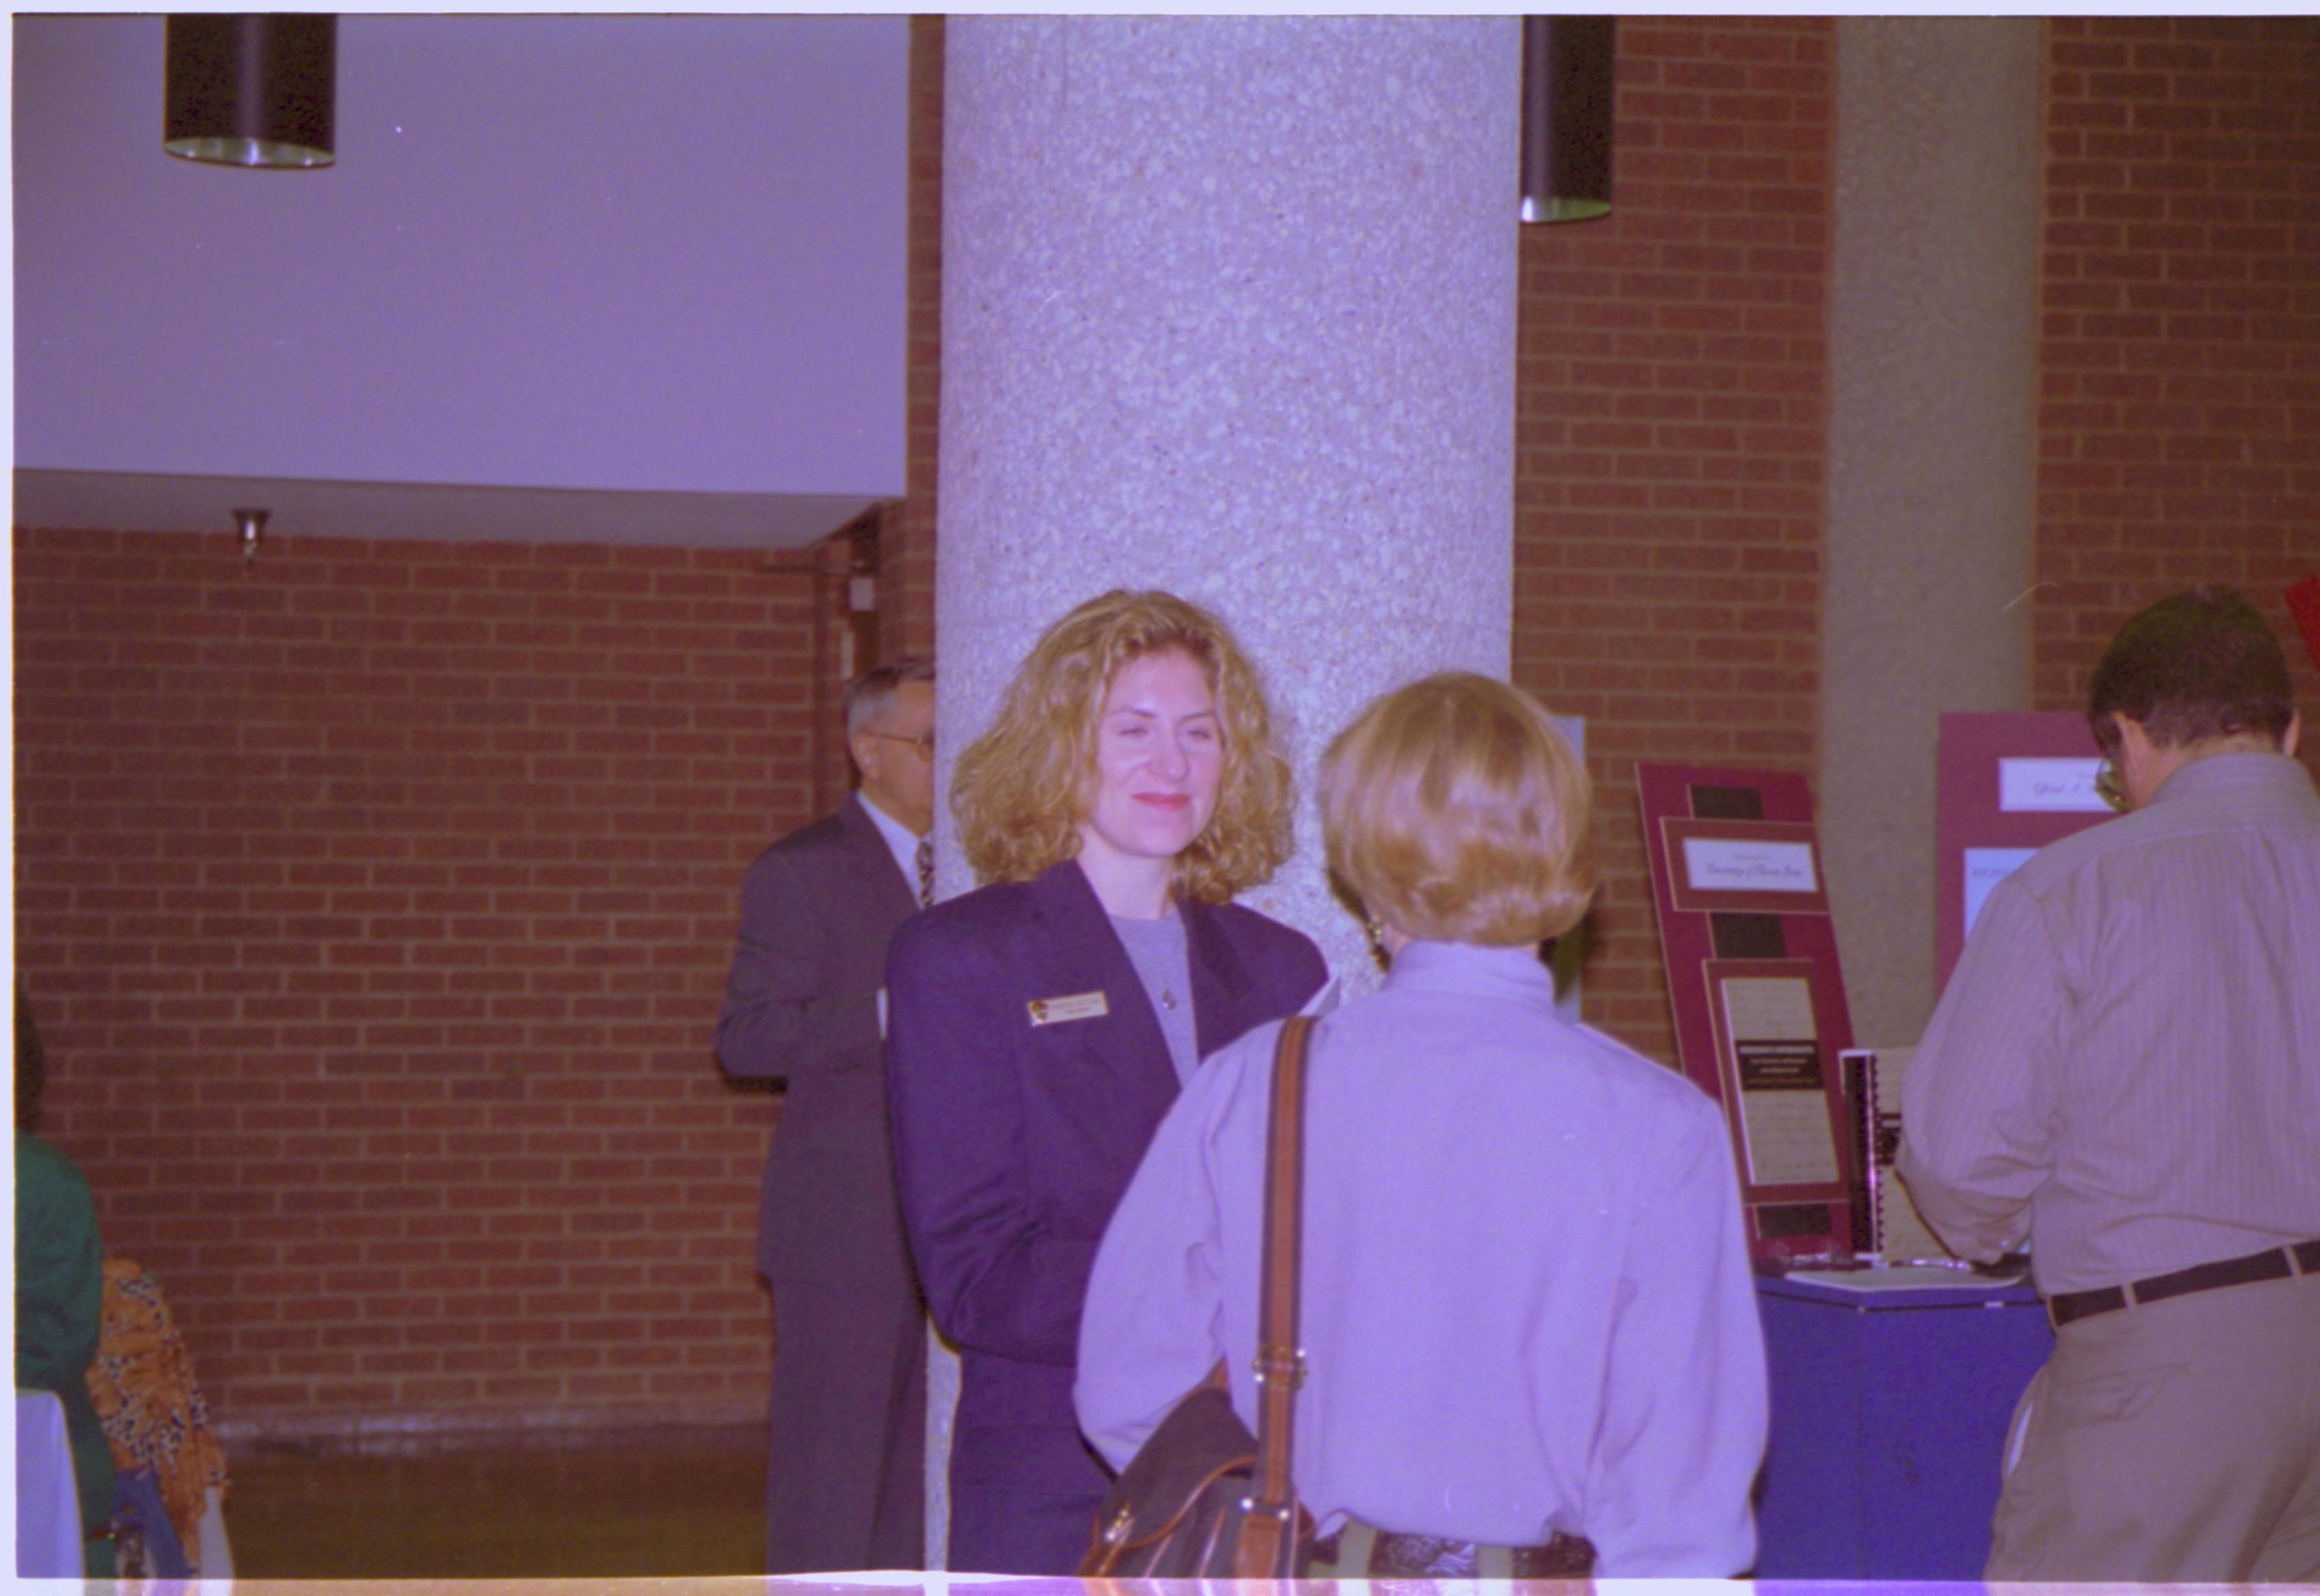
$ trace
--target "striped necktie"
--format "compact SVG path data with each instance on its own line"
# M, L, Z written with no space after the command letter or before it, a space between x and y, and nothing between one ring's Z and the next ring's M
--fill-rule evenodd
M915 856L918 886L918 901L921 908L930 906L934 900L934 856L930 837L922 837L918 843Z

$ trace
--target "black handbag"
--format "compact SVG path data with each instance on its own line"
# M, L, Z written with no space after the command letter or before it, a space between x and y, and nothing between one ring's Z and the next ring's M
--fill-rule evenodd
M1223 1363L1174 1406L1121 1473L1098 1510L1090 1547L1076 1571L1083 1578L1291 1578L1301 1572L1310 1557L1312 1525L1296 1501L1291 1467L1293 1399L1303 1375L1297 1326L1304 1080L1311 1018L1299 1015L1283 1023L1275 1056L1270 1120L1256 1376L1261 1392L1257 1432L1254 1437L1231 1407Z

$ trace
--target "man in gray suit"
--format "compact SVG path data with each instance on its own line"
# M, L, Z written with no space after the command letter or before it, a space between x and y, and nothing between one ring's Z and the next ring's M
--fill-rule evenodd
M898 1218L887 1129L882 1055L884 965L891 933L931 896L934 666L916 659L877 667L849 685L845 701L848 745L861 786L837 812L784 837L754 861L742 884L739 939L715 1042L719 1062L729 1075L784 1081L787 1096L762 1187L758 1265L773 1292L775 1350L769 1411L767 1573L919 1567L923 1560L924 1312Z

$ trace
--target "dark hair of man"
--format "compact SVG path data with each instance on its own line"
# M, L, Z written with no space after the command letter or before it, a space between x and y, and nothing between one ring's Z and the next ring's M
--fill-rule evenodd
M38 1129L41 1100L45 1084L44 1056L31 1006L20 981L15 992L15 1023L16 1038L14 1065L15 1128L29 1134Z
M2139 723L2156 748L2172 748L2234 734L2261 733L2276 742L2286 731L2293 714L2293 693L2284 653L2260 613L2230 588L2215 586L2173 594L2144 609L2124 624L2103 653L2089 683L2089 719L2098 742L2107 754L2116 755L2120 737L2111 715L2118 713Z
M872 718L892 700L902 683L913 681L933 682L937 674L932 659L914 657L875 667L856 677L847 687L844 697L846 733L849 739L862 731Z

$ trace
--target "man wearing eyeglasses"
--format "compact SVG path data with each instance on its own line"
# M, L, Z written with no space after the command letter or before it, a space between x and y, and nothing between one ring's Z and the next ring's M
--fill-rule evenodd
M1904 1081L1901 1173L1924 1215L1960 1256L1989 1261L2028 1238L2057 1342L2024 1396L2010 1426L1989 1581L2320 1582L2320 799L2295 754L2299 730L2285 657L2258 612L2228 589L2207 589L2166 598L2125 622L2092 674L2089 713L2127 812L2045 848L1991 892Z
M717 1058L729 1075L784 1082L786 1098L762 1186L757 1264L773 1293L775 1351L769 1406L767 1573L918 1567L923 1563L924 1311L900 1226L887 1135L882 1052L885 952L892 932L932 895L934 666L911 659L874 668L848 685L845 704L848 747L860 786L835 812L783 838L753 862L742 884L739 939L716 1037Z

